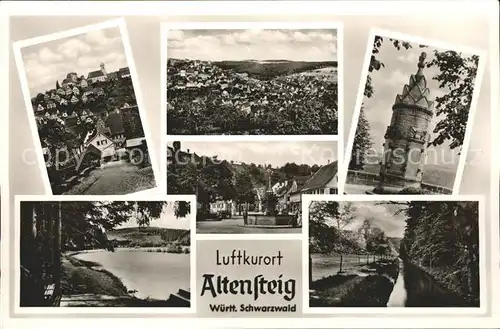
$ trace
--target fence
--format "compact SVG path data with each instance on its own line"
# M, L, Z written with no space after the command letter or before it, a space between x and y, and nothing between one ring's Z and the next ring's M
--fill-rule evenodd
M349 170L346 179L346 184L363 185L372 186L376 186L379 181L379 175L374 173L359 171ZM429 194L452 194L452 189L446 187L423 182L421 185L422 190L423 190Z

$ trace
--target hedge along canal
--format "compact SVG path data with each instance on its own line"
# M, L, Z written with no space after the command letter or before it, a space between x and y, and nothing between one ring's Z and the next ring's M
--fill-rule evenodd
M172 293L176 293L180 289L190 289L190 254L183 254L156 252L137 251L139 250L129 249L113 251L104 251L86 252L72 255L72 257L85 261L101 264L102 268L119 278L128 290L136 291L134 295L139 298L150 298L162 300L167 300Z

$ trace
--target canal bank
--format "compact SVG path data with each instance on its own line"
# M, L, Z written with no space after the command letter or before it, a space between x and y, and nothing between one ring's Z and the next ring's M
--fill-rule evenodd
M355 266L348 271L341 273L336 273L330 276L312 282L310 289L310 307L385 307L389 299L396 278L399 272L399 262L395 259L390 260L380 260L364 265Z
M179 305L170 298L175 292L166 294L164 298L153 298L149 297L143 298L139 295L137 290L129 290L128 283L116 275L115 269L107 270L100 262L90 261L81 257L83 256L103 254L105 251L97 251L85 252L79 252L67 253L62 256L62 273L61 280L63 296L61 302L61 306L96 307L185 307L185 305ZM185 287L176 287L177 290Z

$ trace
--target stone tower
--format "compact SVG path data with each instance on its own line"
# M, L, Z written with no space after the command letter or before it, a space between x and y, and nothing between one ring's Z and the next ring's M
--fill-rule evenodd
M426 53L422 53L419 58L417 73L410 76L409 83L404 85L402 93L397 95L392 110L392 116L390 124L387 128L385 135L384 150L379 177L379 183L374 193L397 193L404 188L410 187L421 188L423 165L426 159L427 147L430 138L429 129L430 122L434 114L433 109L433 102L429 100L430 94L423 71L425 64Z
M103 74L107 79L107 72L105 66L106 65L102 62L101 61L100 67Z

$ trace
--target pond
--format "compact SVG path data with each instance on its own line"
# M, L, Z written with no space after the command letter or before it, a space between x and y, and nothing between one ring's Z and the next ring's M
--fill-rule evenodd
M141 298L145 298L149 297L155 299L167 300L171 293L176 293L180 288L188 290L190 287L190 254L181 254L154 252L150 252L131 250L120 250L115 252L105 251L91 252L79 254L74 256L82 260L98 263L105 269L110 272L121 280L128 290L137 290L135 296Z

